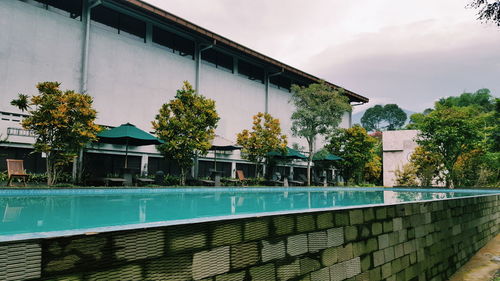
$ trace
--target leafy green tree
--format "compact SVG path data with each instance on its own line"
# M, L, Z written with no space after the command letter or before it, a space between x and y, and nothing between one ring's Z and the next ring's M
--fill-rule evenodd
M366 110L361 119L361 123L364 128L368 131L381 131L383 127L384 117L384 107L381 105L376 105Z
M382 185L383 181L382 174L382 170L383 166L382 159L383 150L382 145L382 132L378 131L369 135L376 140L373 150L373 155L370 161L365 164L364 176L365 182L372 183L378 185Z
M156 135L165 142L157 147L167 159L171 159L177 162L181 171L180 185L185 185L187 172L193 165L193 159L197 153L203 155L207 153L211 146L211 141L215 136L215 129L220 118L216 111L215 101L195 93L195 91L189 82L185 81L183 85L182 89L178 90L174 99L162 105L152 124Z
M469 4L468 6L479 10L478 13L478 20L485 21L483 22L488 22L490 21L494 23L499 26L500 26L500 1L496 0L472 0Z
M388 104L384 106L376 105L373 107L366 110L361 120L363 127L368 131L395 130L402 128L402 127L406 121L407 117L406 113L396 104Z
M415 113L410 116L410 120L408 124L406 125L405 129L412 130L417 129L418 124L424 119L424 117L433 111L434 110L430 108L426 108L422 113Z
M460 156L477 148L478 144L482 140L481 127L477 120L478 110L471 107L458 108L460 107L444 107L437 104L437 108L421 120L417 127L420 131L418 135L417 142L424 150L437 156L443 169L444 180L447 187L452 187L455 174L455 165Z
M458 156L453 166L453 172L450 176L449 182L453 182L454 186L487 186L485 185L497 186L500 173L500 147L499 143L500 129L500 100L493 97L488 89L481 89L473 93L464 93L459 96L454 96L440 99L435 105L435 109L428 109L422 113L418 113L411 116L411 121L406 128L413 129L419 129L421 125L427 122L427 118L432 112L440 110L446 110L468 112L468 122L473 123L475 127L475 139L472 139L473 143L468 149L463 150L461 155ZM425 174L434 176L433 180L440 181L444 181L443 176L450 173L444 168L442 155L432 151L427 151L426 147L420 147L419 153L415 152L412 156L412 162L420 173L418 176L421 181L426 182L422 178Z
M329 137L329 144L325 147L333 154L339 156L344 159L335 162L335 166L340 170L343 176L344 180L358 184L362 182L365 176L364 172L368 163L375 160L373 159L377 156L376 151L376 146L377 142L376 138L370 136L364 128L358 125L356 125L351 128L345 129L338 129Z
M29 96L24 94L18 94L18 98L11 101L11 105L12 105L18 108L23 112L28 110L29 108Z
M18 99L10 103L17 106L22 110L27 110L29 114L21 123L24 129L31 130L36 134L36 141L34 145L35 151L46 153L47 179L47 184L52 185L56 182L64 166L70 163L81 149L88 143L96 139L96 135L102 129L94 123L97 112L92 108L93 98L86 94L82 94L69 90L63 91L59 89L61 83L55 82L43 82L36 85L40 94L30 97L21 94Z
M384 119L387 123L386 129L389 130L394 130L401 129L405 123L407 118L407 114L398 106L395 104L388 104L384 106Z
M419 179L420 185L425 187L432 186L433 181L441 181L441 163L440 156L434 153L429 152L419 145L415 150L410 157L410 163L408 163L414 167L415 176Z
M490 112L495 110L495 100L491 93L489 89L480 89L474 93L464 93L459 96L455 96L438 99L437 104L445 107L454 107L452 106L461 107L465 107L472 106L477 108L483 112Z
M253 116L253 123L252 130L250 131L246 129L237 134L237 143L242 146L242 157L256 164L256 172L258 178L260 175L260 167L266 157L268 152L275 150L285 150L287 145L287 136L281 134L280 120L273 117L269 114L260 112Z
M394 171L395 175L395 179L397 186L410 186L414 187L419 185L418 182L416 174L416 170L414 166L410 163L405 163L401 169L397 169Z
M341 121L344 113L352 110L347 97L341 90L337 90L323 82L318 84L311 84L307 87L303 87L295 85L292 86L292 101L296 109L291 117L292 123L292 131L294 135L305 138L308 144L308 159L307 170L308 186L311 182L311 163L313 155L314 143L318 136L326 136L332 133L337 128Z

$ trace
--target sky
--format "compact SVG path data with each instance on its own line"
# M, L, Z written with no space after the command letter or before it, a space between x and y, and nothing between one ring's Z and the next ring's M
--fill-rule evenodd
M434 101L442 97L459 95L464 92L473 92L481 88L489 88L494 96L500 96L500 27L476 20L476 10L466 8L468 0L420 0L416 1L386 0L364 1L324 0L147 0L145 1L275 59L367 97L371 100L368 104L355 107L355 112L379 104L396 103L402 108L418 112L433 106Z

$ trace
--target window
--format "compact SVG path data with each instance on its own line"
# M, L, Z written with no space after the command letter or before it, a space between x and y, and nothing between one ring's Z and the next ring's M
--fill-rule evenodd
M202 60L203 60L211 64L217 68L223 69L228 71L233 72L233 57L224 53L218 51L213 49L208 49L204 51L203 51L201 56Z
M82 13L82 0L70 0L72 1L66 0L23 0L23 2L31 3L36 5L37 3L42 4L45 9L54 11L61 14L66 15L72 18L76 19L81 17Z
M182 56L189 56L194 60L194 55L195 45L194 41L187 39L176 34L162 29L154 26L153 31L152 41L157 44L161 45L168 48L174 52L178 52Z
M145 40L146 36L146 23L140 20L130 16L123 14L101 5L96 7L92 9L91 19L95 21L117 30L118 33L123 33L138 37Z
M245 61L239 60L238 65L238 70L239 74L240 74L247 77L252 80L257 80L261 82L262 84L264 81L264 69L261 67L252 64Z
M133 17L123 14L119 14L119 32L125 32L143 39L147 38L146 37L146 23Z
M270 77L269 81L271 85L279 89L281 89L289 91L291 87L291 80L281 75L276 75L278 76L274 76Z

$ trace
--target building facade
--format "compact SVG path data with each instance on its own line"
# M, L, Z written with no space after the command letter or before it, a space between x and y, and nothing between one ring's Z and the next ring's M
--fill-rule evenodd
M418 130L397 130L395 131L384 131L382 135L383 151L383 185L386 187L392 187L397 185L395 173L396 170L402 170L405 164L409 163L411 155L412 155L417 145L415 140L418 134Z
M8 137L9 142L0 148L0 152L5 157L32 158L27 165L28 170L40 170L43 164L37 155L29 154L34 139L32 133L22 130L19 123L24 114L9 104L20 93L35 94L37 83L43 81L59 81L63 89L71 89L90 94L94 99L94 106L98 112L98 123L107 126L116 126L129 122L146 131L152 131L151 122L161 106L173 98L184 81L190 81L199 93L216 101L217 110L221 118L216 134L234 141L238 132L251 126L252 116L258 112L267 112L280 119L283 132L289 137L289 143L305 144L303 140L293 137L290 130L293 107L289 102L291 84L306 85L320 80L316 77L277 61L185 20L141 1L134 0L0 0L0 25L4 29L0 33L0 116L0 135ZM119 146L93 144L86 149L86 158L101 163L93 165L113 170L120 167L125 149ZM152 172L158 169L170 170L154 147L138 147L131 150L129 164L141 170ZM224 169L230 173L248 163L236 152L221 155ZM369 102L367 98L346 90L346 94L353 104ZM350 127L350 113L346 113L341 126ZM199 163L207 162L212 156L208 155Z

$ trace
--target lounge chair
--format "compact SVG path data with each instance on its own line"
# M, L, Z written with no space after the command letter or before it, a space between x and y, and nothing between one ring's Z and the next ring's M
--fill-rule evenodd
M281 180L282 178L280 173L279 172L275 172L277 173L274 173L271 179L266 182L267 184L275 186L284 186L284 181Z
M248 186L248 179L245 178L243 170L238 170L236 171L237 179L241 184L243 186Z
M106 178L102 178L102 182L103 181L105 186L121 186L126 184L126 180L124 178L112 177L104 177Z
M134 179L136 187L137 186L141 186L150 184L154 184L155 182L155 180L150 178L141 177L137 177Z
M21 178L24 184L25 187L26 185L26 180L28 179L29 175L25 172L23 163L25 162L23 160L7 159L6 158L7 163L8 175L8 180L7 184L8 186L12 186L12 180L15 178Z
M306 186L308 182L307 177L307 176L303 174L299 174L298 177L301 178L299 179L303 181Z
M292 176L288 176L288 183L293 186L301 186L305 185L305 182L303 181L297 180L293 180L293 177Z
M312 174L312 181L313 185L324 186L325 186L325 182L323 181L323 177L318 177L314 174Z
M199 179L199 181L202 185L211 186L215 186L216 182L214 180L208 179Z

